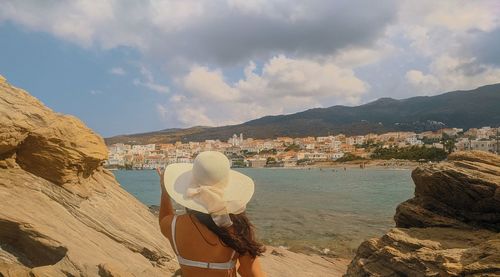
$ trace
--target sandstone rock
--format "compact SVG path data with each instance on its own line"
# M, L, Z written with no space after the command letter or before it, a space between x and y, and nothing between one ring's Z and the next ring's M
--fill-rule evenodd
M477 152L460 152L450 155L448 162L426 167L419 167L412 172L412 177L415 183L415 197L401 204L397 209L395 219L397 227L415 227L444 226L460 228L467 228L482 227L500 231L500 200L498 196L500 189L500 156L479 151Z
M428 227L430 228L394 228L381 238L373 239L363 242L359 248L355 257L349 267L348 276L451 276L500 273L500 234L485 230L466 230L451 228Z
M159 231L157 220L145 206L122 189L110 172L102 168L102 163L107 157L107 149L102 139L76 118L55 113L24 91L16 88L1 79L0 84L0 276L169 276L178 266L168 242Z
M326 276L331 277L338 276L342 276L350 260L345 259L325 257L316 255L309 255L291 252L285 249L268 246L265 254L262 258L262 266L268 277L281 276L286 277L290 276L313 277Z
M363 242L358 249L355 257L349 266L346 276L500 276L500 202L498 196L500 188L500 159L497 155L481 152L459 152L450 155L448 161L440 164L423 166L414 170L411 175L415 183L415 197L399 205L395 217L397 228L392 229L384 236Z
M3 81L0 85L1 96L0 101L0 150L0 156L2 160L10 156L15 155L16 162L25 170L59 185L71 183L78 183L79 178L88 178L100 165L107 157L107 150L102 138L94 133L75 117L54 113L26 92L11 86Z

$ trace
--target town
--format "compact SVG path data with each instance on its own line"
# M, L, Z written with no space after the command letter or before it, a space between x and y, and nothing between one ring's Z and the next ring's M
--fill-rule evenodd
M191 163L198 153L209 150L223 152L230 160L233 167L294 167L311 165L318 162L343 162L356 160L385 159L395 158L419 161L436 161L444 159L448 153L459 150L478 150L499 153L499 136L500 128L483 127L481 128L472 128L466 131L458 128L448 128L420 133L408 132L392 132L381 134L370 133L366 135L348 136L342 134L326 136L294 138L288 137L279 137L272 139L262 139L244 138L243 134L234 135L225 141L217 140L206 140L202 142L172 143L139 145L118 143L109 146L109 158L106 163L107 168L134 169L152 169L166 166L172 163Z

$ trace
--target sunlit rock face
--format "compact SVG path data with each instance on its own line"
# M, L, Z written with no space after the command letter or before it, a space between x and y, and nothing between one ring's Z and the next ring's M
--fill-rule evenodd
M26 92L10 85L4 78L0 78L0 276L170 276L178 266L174 258L168 242L159 231L157 218L149 212L148 208L122 189L111 173L101 166L107 155L107 149L102 139L75 117L55 113Z
M349 266L346 276L497 276L500 271L500 156L483 152L459 152L451 155L447 162L419 167L412 172L412 177L415 183L415 197L399 205L394 218L397 226L382 237L368 240L361 244L354 259Z

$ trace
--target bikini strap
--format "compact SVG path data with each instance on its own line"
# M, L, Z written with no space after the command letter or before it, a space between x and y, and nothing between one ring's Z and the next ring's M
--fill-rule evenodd
M231 262L235 256L236 252L236 251L233 250L232 254L228 262Z
M176 243L176 238L175 234L176 228L177 215L174 215L171 225L172 242L174 251L175 252L178 257L179 255L179 254Z

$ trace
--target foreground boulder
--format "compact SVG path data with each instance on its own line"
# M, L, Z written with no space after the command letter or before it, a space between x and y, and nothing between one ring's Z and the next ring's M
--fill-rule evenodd
M382 237L369 240L361 244L354 259L349 266L346 276L500 276L500 156L483 152L459 152L450 155L447 162L419 167L412 172L412 177L415 183L415 197L399 205L395 217L396 227Z
M55 113L29 94L8 84L4 78L0 78L0 276L171 276L178 266L167 241L160 233L156 219L145 206L122 189L111 173L101 166L107 156L107 149L102 139L74 117Z

